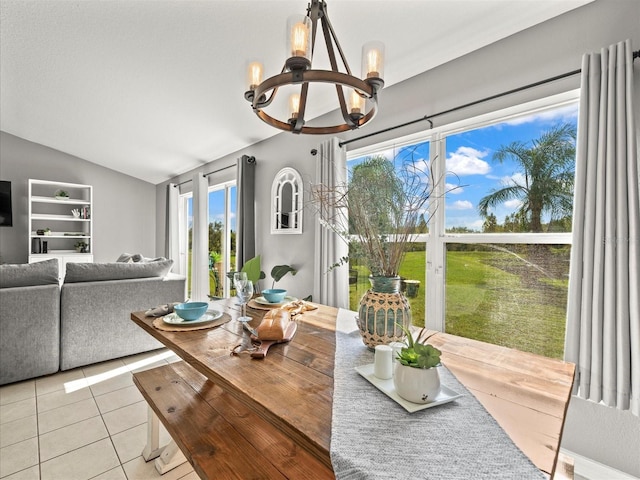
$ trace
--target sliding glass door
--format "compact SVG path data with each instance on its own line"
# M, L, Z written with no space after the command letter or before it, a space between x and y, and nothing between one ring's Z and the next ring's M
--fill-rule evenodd
M214 297L225 297L229 295L229 283L225 273L235 269L236 209L236 187L235 182L227 182L209 187L208 200L209 218L208 229L209 255L207 264L199 265L192 265L192 254L193 200L191 192L181 196L181 255L188 282L188 297L191 292L191 275L192 269L197 268L207 269L209 276L209 296Z

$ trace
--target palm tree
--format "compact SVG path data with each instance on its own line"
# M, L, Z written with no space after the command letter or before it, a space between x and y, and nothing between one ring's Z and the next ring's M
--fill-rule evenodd
M479 214L488 219L489 209L510 200L519 200L521 205L516 214L527 221L529 230L533 232L542 232L542 216L548 214L550 221L570 216L572 211L576 128L570 124L556 125L550 130L531 142L530 146L523 142L516 141L499 148L493 156L493 160L502 163L509 158L521 167L522 180L511 179L510 184L493 191L481 199L478 205Z

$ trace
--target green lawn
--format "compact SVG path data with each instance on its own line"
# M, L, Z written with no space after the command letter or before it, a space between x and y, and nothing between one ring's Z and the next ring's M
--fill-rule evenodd
M568 282L566 275L559 271L541 273L525 261L523 257L499 251L449 251L447 255L446 284L446 332L561 359L563 354L567 290ZM400 271L402 277L421 281L417 297L410 300L414 325L423 326L425 317L424 309L425 291L424 285L425 257L424 252L408 252ZM369 286L365 269L356 266L359 272L357 285L350 286L350 308L357 310L359 300ZM548 263L556 265L561 261L553 257Z

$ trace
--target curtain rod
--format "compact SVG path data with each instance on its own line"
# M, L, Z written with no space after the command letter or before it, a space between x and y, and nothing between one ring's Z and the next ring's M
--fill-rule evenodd
M576 75L582 72L580 68L572 71L542 80L523 86L497 94L493 95L465 104L446 110L430 115L426 115L420 118L387 128L348 140L339 143L339 147L364 139L417 123L427 120L430 124L430 128L433 128L433 123L430 119L447 114L486 102L548 83ZM640 57L640 50L633 51L632 60Z
M202 175L205 177L209 177L207 176L232 168L234 168L238 165L231 165L224 167ZM177 184L174 184L174 187L178 187L182 185L187 183L192 182L192 179L189 179ZM255 157L251 156L252 157L247 157L247 161L250 163L255 163Z

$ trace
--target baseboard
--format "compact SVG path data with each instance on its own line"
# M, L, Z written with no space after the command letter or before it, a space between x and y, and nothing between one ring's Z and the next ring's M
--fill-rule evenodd
M598 462L566 449L561 448L561 452L574 459L574 474L592 480L640 480L638 477L622 472L606 465Z

